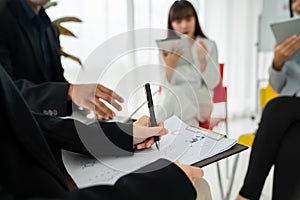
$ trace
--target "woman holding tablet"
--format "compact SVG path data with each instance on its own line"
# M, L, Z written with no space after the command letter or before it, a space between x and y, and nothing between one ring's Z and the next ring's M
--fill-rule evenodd
M218 85L220 78L218 60L218 54L216 45L214 41L208 39L204 34L200 26L196 12L192 4L185 0L180 0L174 2L169 11L168 20L169 38L184 36L189 38L190 42L190 49L181 49L178 45L174 45L171 51L161 53L161 60L164 66L164 74L163 79L165 84L158 104L161 104L161 109L157 108L157 114L161 119L165 119L173 115L177 115L179 117L185 122L191 125L198 126L199 121L204 122L209 119L213 106L212 101L213 89ZM191 52L190 55L185 56L184 52Z
M268 103L263 112L262 118L258 128L252 148L249 164L243 186L240 191L237 200L254 199L259 199L267 176L272 166L275 165L274 175L272 199L300 199L300 177L299 172L300 166L299 162L300 122L300 59L292 55L300 48L300 36L294 35L287 39L283 43L275 45L274 52L274 57L272 65L269 70L269 81L271 85L276 92L280 93L281 97L274 99ZM300 15L300 0L290 0L290 10L292 18L294 12Z

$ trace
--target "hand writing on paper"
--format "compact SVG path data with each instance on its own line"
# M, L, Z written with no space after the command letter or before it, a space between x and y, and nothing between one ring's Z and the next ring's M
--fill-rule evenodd
M116 114L101 101L98 99L102 99L110 104L119 111L123 108L121 106L117 101L121 103L124 102L123 98L121 97L113 91L100 84L81 84L75 85L71 84L69 88L68 95L68 99L73 101L76 105L83 107L83 108L94 112L98 119L100 118L108 119L112 119L115 115Z
M153 135L154 136L159 136L161 139L161 136L166 135L168 132L168 130L164 128L164 123L158 120L157 121L158 126L156 127L150 127L150 118L147 116L143 116L133 124L133 142L134 148L139 149L150 148L154 143Z

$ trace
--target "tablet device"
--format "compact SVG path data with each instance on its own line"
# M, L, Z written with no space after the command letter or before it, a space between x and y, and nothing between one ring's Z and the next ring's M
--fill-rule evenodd
M274 23L270 24L271 28L276 40L277 44L279 44L283 42L288 38L294 35L300 35L300 18L293 18L291 19L290 19ZM298 49L294 54L291 59L300 58L300 49Z
M171 38L156 40L156 45L157 43L158 48L166 53L170 52L172 49L172 48L177 46L181 49L183 49L183 56L182 54L183 59L185 59L189 61L192 61L191 45L189 37L185 35L180 36L182 37Z

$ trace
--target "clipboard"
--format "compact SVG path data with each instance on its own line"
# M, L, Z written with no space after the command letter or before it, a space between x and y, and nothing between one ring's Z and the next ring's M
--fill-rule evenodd
M182 36L174 38L161 39L155 40L157 47L165 53L167 54L169 52L173 50L171 49L177 46L181 49L185 50L184 51L183 55L181 57L186 60L191 61L192 61L193 56L192 55L190 38L186 35L182 35Z
M214 163L220 160L231 156L241 152L249 148L248 146L242 145L237 143L231 148L226 151L222 152L223 153L218 154L206 159L200 161L192 164L192 166L201 167L207 166L208 165L212 163Z
M199 133L204 136L217 141L221 140L222 138L226 138L226 135L224 135L220 133L218 133L214 131L202 128L200 127L188 126L187 125L186 130L196 133Z
M300 18L293 18L291 19L290 19L273 23L270 24L271 29L273 33L277 43L279 44L283 42L288 38L294 35L300 35ZM291 58L291 59L300 58L300 49L298 49Z

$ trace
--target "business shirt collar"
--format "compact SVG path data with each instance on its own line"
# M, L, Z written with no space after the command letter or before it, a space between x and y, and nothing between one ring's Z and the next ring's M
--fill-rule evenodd
M51 21L47 14L46 13L44 8L42 7L38 14L39 15L36 15L32 8L27 4L25 0L19 0L29 20L29 21L33 21L35 17L39 17L41 21L41 27L42 29L46 29L51 23Z
M31 20L36 16L36 15L32 8L27 4L25 0L19 0L26 13L26 14L30 21Z

